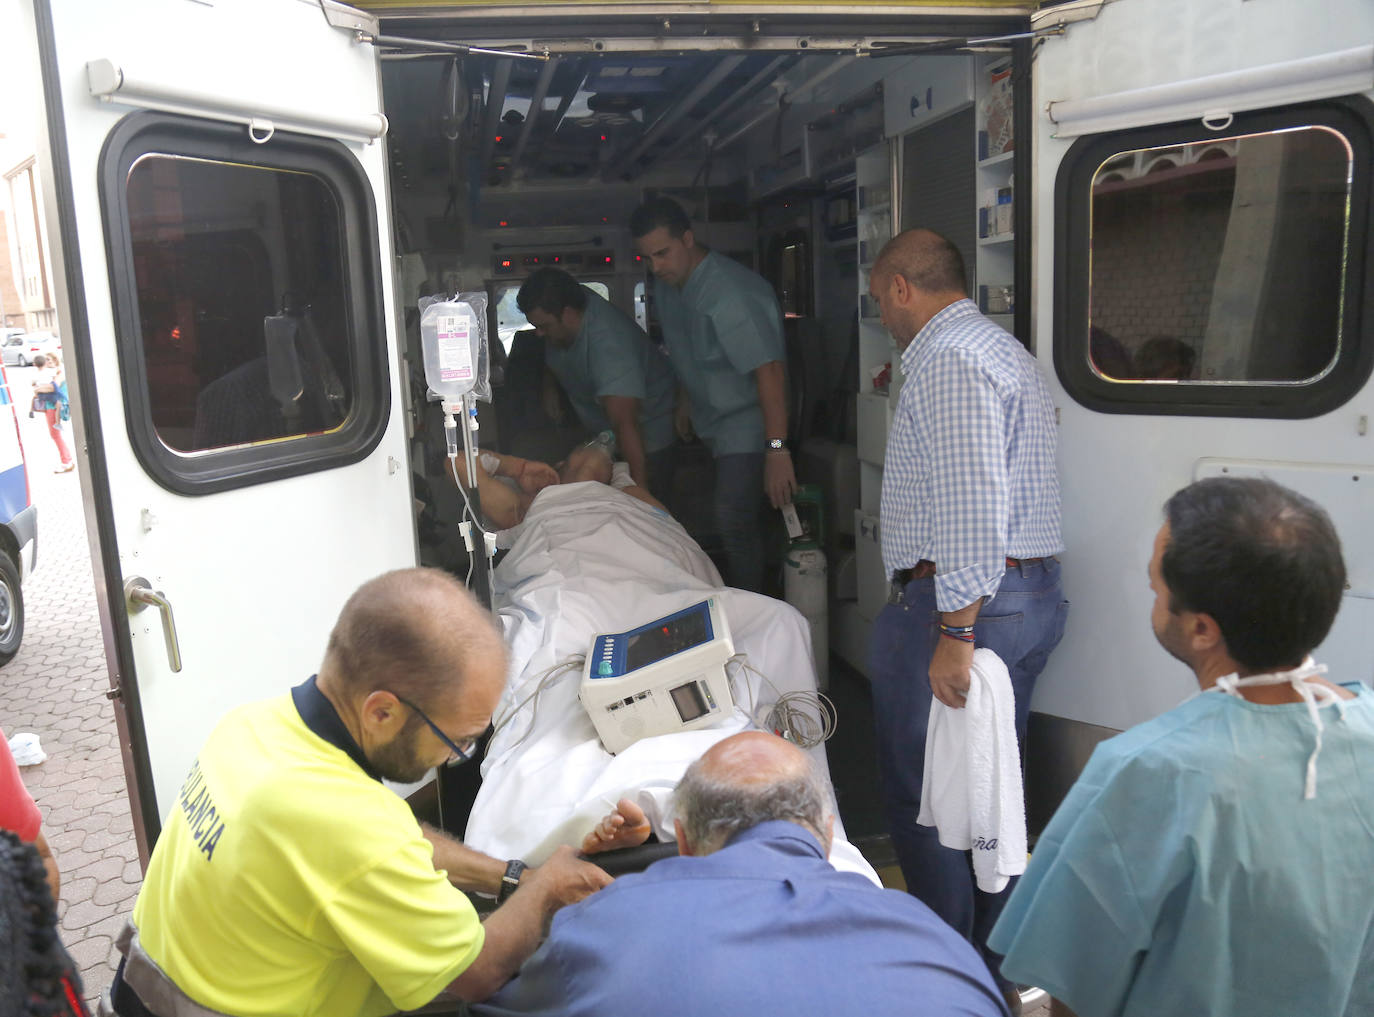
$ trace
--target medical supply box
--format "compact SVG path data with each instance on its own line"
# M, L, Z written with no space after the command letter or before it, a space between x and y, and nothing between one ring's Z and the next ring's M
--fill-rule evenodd
M607 752L617 753L642 738L705 727L732 715L734 704L725 667L735 651L719 599L714 597L625 632L595 635L586 660L579 695Z

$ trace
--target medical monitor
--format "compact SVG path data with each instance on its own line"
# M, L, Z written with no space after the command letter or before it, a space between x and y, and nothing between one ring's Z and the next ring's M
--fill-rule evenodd
M579 695L607 752L618 753L641 738L705 727L731 715L734 705L724 664L735 654L731 638L718 598L711 598L624 632L595 635L585 664Z

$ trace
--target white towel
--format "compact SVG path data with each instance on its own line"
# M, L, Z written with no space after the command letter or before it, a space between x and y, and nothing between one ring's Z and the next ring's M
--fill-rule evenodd
M1015 728L1015 703L1007 666L991 649L981 648L975 650L965 708L955 710L933 698L926 737L924 777L918 823L937 827L940 844L958 850L972 850L974 874L979 890L1001 892L1010 877L1025 872L1027 851L1026 823L1019 748Z

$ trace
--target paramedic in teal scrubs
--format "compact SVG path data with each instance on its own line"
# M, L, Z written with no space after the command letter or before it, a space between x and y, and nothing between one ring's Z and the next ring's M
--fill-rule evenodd
M676 416L677 433L687 436L689 426L709 446L716 464L715 518L725 551L729 585L759 592L763 578L763 544L760 525L760 489L775 508L790 502L797 485L788 447L783 334L780 309L770 283L734 260L697 244L685 213L674 200L659 197L644 203L631 214L630 227L639 254L648 259L656 280L654 301L672 364L681 383Z
M545 343L545 365L565 391L583 426L590 431L614 430L620 456L628 463L634 481L661 499L668 498L675 440L673 427L674 381L669 362L630 317L559 268L543 267L531 274L517 293L517 305Z

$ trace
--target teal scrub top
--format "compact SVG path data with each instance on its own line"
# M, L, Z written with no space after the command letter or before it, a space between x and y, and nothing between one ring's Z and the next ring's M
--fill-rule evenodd
M1084 1017L1203 1014L1213 1017L1281 1017L1374 1014L1374 739L1374 692L1351 685L1358 698L1321 709L1324 728L1314 799L1303 799L1307 764L1317 732L1304 704L1261 706L1218 692L1204 692L1173 710L1098 746L1083 773L1047 827L988 942L1005 957L1000 970L1011 980L1040 986Z
M764 452L765 434L754 371L765 363L786 361L780 309L770 283L732 259L710 250L680 290L658 279L655 286L656 309L673 367L690 395L693 427L716 455Z
M675 398L675 383L669 361L628 315L585 286L588 299L581 328L573 343L565 349L545 343L545 363L561 383L585 428L594 432L612 428L599 398L607 396L631 397L641 400L640 419L646 453L660 451L674 444L673 413Z

